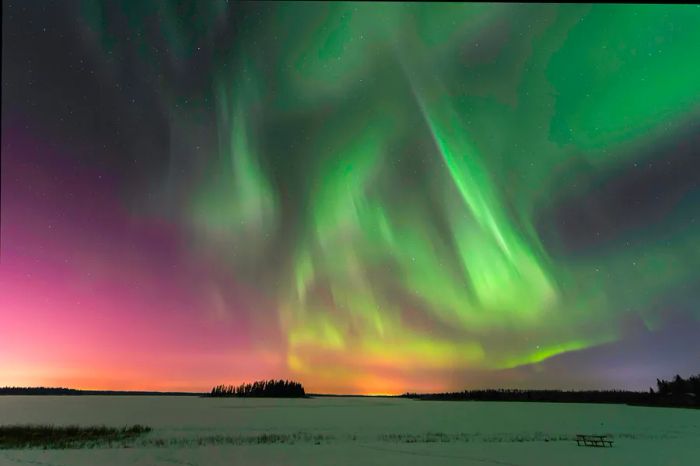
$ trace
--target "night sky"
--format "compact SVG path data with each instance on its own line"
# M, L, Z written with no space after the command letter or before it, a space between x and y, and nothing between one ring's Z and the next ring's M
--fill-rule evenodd
M694 5L549 5L378 3L252 3L94 0L81 2L2 1L2 204L0 280L0 384L115 389L207 390L215 384L287 377L302 381L309 392L393 393L487 387L616 388L647 389L658 378L697 373L700 364L700 8Z

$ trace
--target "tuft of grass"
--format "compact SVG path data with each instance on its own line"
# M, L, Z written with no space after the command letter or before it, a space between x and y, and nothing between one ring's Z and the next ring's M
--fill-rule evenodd
M318 445L329 442L335 439L333 435L318 434L314 434L306 432L296 432L294 433L286 434L266 433L254 435L215 435L191 438L172 438L168 439L160 438L152 438L146 439L138 444L143 446L158 447L186 447L212 445L250 445L273 444L307 444L312 443Z
M102 426L78 426L74 425L68 426L40 425L8 425L0 427L0 449L42 448L47 449L63 449L93 447L105 444L112 446L115 442L122 447L140 435L151 431L150 427L140 425L118 428Z
M485 436L479 433L456 433L428 432L423 434L399 433L385 434L379 435L378 439L382 441L396 443L438 443L478 441L487 443L536 442L544 442L567 441L575 439L572 435L558 434L549 434L541 432L517 434L515 433L508 433L494 434Z

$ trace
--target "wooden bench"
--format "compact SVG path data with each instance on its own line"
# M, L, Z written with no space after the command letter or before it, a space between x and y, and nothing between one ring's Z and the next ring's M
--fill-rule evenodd
M595 435L577 434L576 439L578 446L601 447L613 447L613 439L606 435Z

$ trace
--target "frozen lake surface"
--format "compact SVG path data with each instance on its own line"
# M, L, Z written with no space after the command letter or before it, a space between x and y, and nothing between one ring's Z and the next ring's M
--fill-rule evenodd
M342 465L431 464L547 466L552 465L691 465L700 458L700 414L699 410L583 404L419 401L385 398L320 397L309 399L212 399L192 397L135 396L1 396L0 401L0 424L108 425L116 427L135 424L151 426L153 431L135 441L131 448L105 448L65 450L0 450L0 465L178 465ZM615 440L613 449L578 447L573 437L579 433L612 435Z

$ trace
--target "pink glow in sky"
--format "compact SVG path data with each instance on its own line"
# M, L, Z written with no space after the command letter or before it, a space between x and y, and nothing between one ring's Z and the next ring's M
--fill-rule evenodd
M0 381L21 385L55 385L102 389L204 390L223 380L232 381L275 376L281 372L283 359L276 348L275 328L256 328L257 339L249 339L257 310L266 304L254 292L235 286L235 278L215 264L188 256L182 249L184 240L175 230L162 222L130 216L110 190L109 174L70 165L70 157L17 131L7 131L3 137L2 182L2 260L0 264ZM52 171L49 175L40 162L51 159Z

